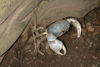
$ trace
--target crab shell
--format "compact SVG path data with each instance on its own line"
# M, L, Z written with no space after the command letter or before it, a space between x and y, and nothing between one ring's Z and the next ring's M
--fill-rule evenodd
M62 20L58 21L54 23L49 26L48 25L47 32L50 33L51 33L57 37L61 36L62 35L69 30L69 28L71 24L76 28L77 32L77 37L79 38L81 34L81 26L78 20L74 18L68 18L70 19Z
M70 23L68 21L64 20L59 20L61 21L58 21L52 24L47 28L48 30L47 29L48 33L51 33L57 37L62 35L63 34L67 31L69 30Z

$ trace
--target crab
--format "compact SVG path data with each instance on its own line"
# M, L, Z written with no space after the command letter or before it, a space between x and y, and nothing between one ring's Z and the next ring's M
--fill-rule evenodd
M45 33L43 34L46 34L47 39L49 46L53 51L59 55L65 55L66 53L66 49L62 41L58 40L57 37L59 37L66 33L68 31L71 24L77 29L77 37L78 39L81 35L81 25L77 19L73 18L69 18L67 19L61 20L54 23L47 27L47 29ZM62 50L65 52L63 53L59 52Z
M66 18L68 19L64 19L51 24L51 25L48 26L43 33L37 33L40 35L36 36L35 35L34 43L35 41L35 46L39 46L35 48L37 50L34 52L38 52L43 55L43 53L39 50L41 42L43 42L46 38L47 40L47 44L51 50L55 52L56 54L61 55L65 55L66 53L66 48L62 41L58 39L57 38L61 36L67 32L67 30L68 32L71 24L76 28L77 32L77 37L78 39L81 35L81 25L77 19L73 18ZM42 38L38 38L40 39L37 44L36 42L36 38L37 38L40 37ZM39 28L38 30L38 27L36 31L39 30L43 30L43 27ZM61 53L61 50L63 50L63 53ZM41 37L42 36L43 36L46 35L45 37Z

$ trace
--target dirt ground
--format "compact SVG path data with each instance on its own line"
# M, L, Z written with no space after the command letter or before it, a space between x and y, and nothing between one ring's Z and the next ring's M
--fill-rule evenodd
M39 55L41 54L34 55L33 50L34 50L33 47L33 43L31 39L32 34L31 33L31 29L29 24L23 33L16 42L14 46L13 45L11 49L9 49L9 50L6 54L6 56L5 56L3 61L0 66L1 67L100 67L100 19L99 21L100 17L100 8L96 9L95 9L87 14L84 18L81 18L79 19L82 25L82 33L81 37L77 39L76 36L76 31L74 27L71 27L70 31L64 35L59 38L60 39L64 42L66 47L67 47L68 51L68 53L64 56L59 56L55 54L49 55L47 54L43 55Z

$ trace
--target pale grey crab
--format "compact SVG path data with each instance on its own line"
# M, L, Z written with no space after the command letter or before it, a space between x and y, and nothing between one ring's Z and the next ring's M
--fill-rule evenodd
M78 39L81 35L81 25L77 19L73 18L69 18L67 19L61 20L54 23L47 27L47 29L45 33L43 34L46 34L47 39L49 46L53 51L59 55L65 55L66 53L66 49L62 41L61 41L56 38L62 35L69 30L69 28L71 24L76 28L77 32L77 37ZM63 50L64 52L65 53L61 53L60 50Z

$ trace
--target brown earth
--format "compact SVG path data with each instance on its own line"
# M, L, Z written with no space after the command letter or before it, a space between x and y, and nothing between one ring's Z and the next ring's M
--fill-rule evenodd
M68 50L68 53L64 56L59 56L54 54L50 55L46 54L43 56L39 54L35 55L34 56L33 49L33 43L31 39L32 34L31 33L31 29L32 29L30 25L30 23L27 27L23 33L16 42L14 46L12 46L12 48L7 52L5 57L4 58L3 62L2 62L0 67L100 67L100 19L99 21L100 17L100 7L99 9L95 9L85 16L86 17L80 18L80 19L82 26L82 34L80 38L78 40L76 37L76 31L74 27L71 27L70 31L66 34L59 38L60 39L64 42Z

